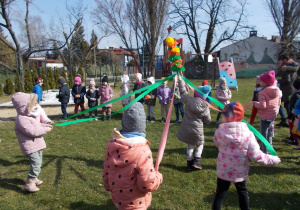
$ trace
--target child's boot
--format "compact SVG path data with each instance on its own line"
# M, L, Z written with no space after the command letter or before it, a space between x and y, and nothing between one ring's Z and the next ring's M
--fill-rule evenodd
M25 185L24 186L24 190L30 192L35 192L39 191L39 188L37 187L35 182L35 178L28 178Z
M36 186L40 185L44 182L43 181L38 179L39 178L35 178L35 182Z
M202 168L202 166L200 164L200 159L202 158L196 157L195 157L192 164L192 167L196 169L197 170L201 170Z
M149 122L150 120L150 116L148 116L147 115L146 122Z
M154 123L155 121L155 117L153 117L152 116L151 123Z
M111 119L111 115L109 115L108 118L109 122Z
M192 171L193 169L193 160L187 160L187 171Z
M165 118L163 116L161 122L165 122Z
M106 121L106 117L107 116L103 115L102 121Z

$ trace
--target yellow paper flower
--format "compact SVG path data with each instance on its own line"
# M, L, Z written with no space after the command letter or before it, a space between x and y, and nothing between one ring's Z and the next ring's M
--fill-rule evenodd
M175 53L179 53L180 51L179 47L178 48L177 46L173 48L172 47L171 52Z
M174 38L170 37L167 37L165 41L168 46L171 47L174 43L175 39L174 41Z

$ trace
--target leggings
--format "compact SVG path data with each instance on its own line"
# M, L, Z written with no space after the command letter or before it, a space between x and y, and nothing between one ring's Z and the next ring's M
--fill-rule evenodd
M217 187L213 203L212 209L215 210L221 210L221 207L231 183L230 181L223 180L219 178L217 178ZM243 181L234 183L238 193L239 201L239 205L240 209L244 210L248 210L249 208L249 198L247 189L246 180Z

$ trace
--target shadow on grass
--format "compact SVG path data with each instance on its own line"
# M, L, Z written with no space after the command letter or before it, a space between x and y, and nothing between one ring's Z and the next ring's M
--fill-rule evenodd
M5 160L1 158L0 159L0 165L6 166L10 166L18 164L29 164L29 160L27 159L22 159L14 162L8 161L10 160ZM20 156L23 157L25 156Z
M83 201L82 201L71 203L70 208L70 209L85 210L100 210L98 209L104 210L108 210L115 209L111 200L107 200L105 204L99 205L88 204Z
M24 191L23 186L25 184L24 180L16 178L12 179L1 179L0 177L0 187L5 189L12 190L18 193L24 194L28 194ZM22 185L22 187L21 187L17 185Z
M248 188L249 198L249 206L251 210L251 208L262 209L285 209L294 210L299 209L300 201L299 195L296 193L291 194L277 193L272 192L258 193L253 193L252 194L251 189ZM222 209L226 207L230 209L237 209L239 206L238 195L234 186L230 186L233 187L235 191L228 191L223 204ZM212 204L214 199L214 192L210 195L203 199L205 201ZM231 185L235 185L232 182Z

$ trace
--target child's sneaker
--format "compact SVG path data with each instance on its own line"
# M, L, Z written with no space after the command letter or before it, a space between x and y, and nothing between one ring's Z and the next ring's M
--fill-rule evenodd
M177 123L180 122L180 119L177 119L173 122Z
M24 186L24 190L30 192L35 192L39 191L39 189L36 185L35 180L34 178L28 178L25 185Z
M165 122L165 118L162 118L161 122Z
M148 116L147 115L146 122L149 122L150 120L150 116Z
M194 169L193 166L193 160L188 161L187 159L187 171L192 171Z
M66 118L62 118L58 120L61 122L66 122L68 120Z
M98 117L95 117L95 121L98 121Z
M155 122L155 118L153 116L150 122L153 123Z
M192 167L197 170L201 170L202 168L202 166L200 164L200 159L202 158L199 158L195 157L192 164Z

